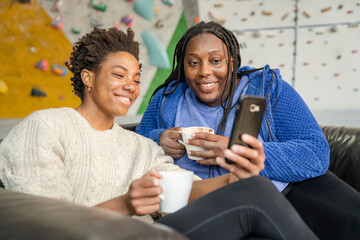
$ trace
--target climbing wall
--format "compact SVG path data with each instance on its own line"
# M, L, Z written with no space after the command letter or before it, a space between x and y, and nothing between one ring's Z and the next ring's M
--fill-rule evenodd
M183 12L182 2L170 0L39 0L32 0L28 3L21 3L16 0L0 0L0 61L0 118L21 118L36 110L51 107L57 107L64 106L75 107L79 105L80 101L71 91L70 72L64 76L52 73L51 68L56 64L64 68L64 63L69 57L72 46L82 35L92 30L94 26L105 28L115 27L124 30L131 26L136 34L135 38L140 44L140 61L143 67L142 69L141 94L127 115L136 115L158 70L169 71L169 58L166 51ZM150 56L145 41L142 35L145 31L151 34L150 45L163 55ZM44 71L34 67L42 59L47 59L48 69ZM31 96L31 91L34 86L41 94L47 96ZM161 64L167 61L167 65L156 66L156 62Z
M360 40L360 1L335 0L329 1L297 0L275 0L271 1L251 0L242 1L232 0L225 1L207 0L198 0L198 6L200 19L206 21L212 20L222 22L225 27L233 31L236 35L241 48L242 64L258 67L268 64L273 68L279 68L284 79L298 91L314 113L331 110L333 114L326 117L336 118L338 112L348 114L349 118L356 117L360 120Z
M21 118L31 113L35 110L49 107L74 106L78 105L79 101L71 91L70 80L69 74L63 77L52 72L51 69L56 63L62 65L68 57L72 47L70 42L59 30L52 27L50 18L44 10L38 3L34 1L30 4L20 4L15 1L3 0L0 3L0 82L3 84L0 93L0 118ZM48 67L42 70L35 68L36 62L46 59L48 63ZM39 95L46 94L46 96L30 96L33 88L39 92Z

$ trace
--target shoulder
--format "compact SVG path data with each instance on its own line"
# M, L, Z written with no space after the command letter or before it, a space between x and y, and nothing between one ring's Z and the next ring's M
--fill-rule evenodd
M144 149L142 148L148 147L153 149L157 149L161 147L159 145L151 139L143 136L133 131L125 129L120 126L119 125L120 136L125 140L132 144L134 144L140 148Z
M31 118L29 119L35 118L39 118L39 119L56 117L65 114L63 113L67 113L73 110L74 109L63 107L65 108L51 108L39 110L32 113L27 117L25 119Z

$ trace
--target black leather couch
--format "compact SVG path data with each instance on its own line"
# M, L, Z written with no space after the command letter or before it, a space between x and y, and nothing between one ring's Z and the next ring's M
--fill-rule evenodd
M100 209L88 208L60 201L32 196L3 189L0 189L0 239L123 239L186 239L172 230L160 228L157 224L152 226L116 213ZM304 220L320 239L360 239L360 128L355 128L331 126L324 126L322 129L329 143L331 151L329 171L325 175L298 183L287 193L286 197L299 212ZM137 125L127 125L126 128L133 130Z

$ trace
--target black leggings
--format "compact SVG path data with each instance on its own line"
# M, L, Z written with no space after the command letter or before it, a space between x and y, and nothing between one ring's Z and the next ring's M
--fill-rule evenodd
M271 181L266 178L261 176L257 176L242 180L219 189L200 198L176 212L160 218L157 222L170 226L191 239L292 239L290 240L304 239L309 240L317 238L302 220L298 214L286 199L274 186Z

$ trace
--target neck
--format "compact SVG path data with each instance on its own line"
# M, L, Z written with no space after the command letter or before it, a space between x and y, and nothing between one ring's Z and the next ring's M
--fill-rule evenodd
M87 120L92 128L98 131L104 131L112 128L114 123L114 117L109 116L98 110L86 105L87 104L82 103L79 107L75 109L78 112Z

